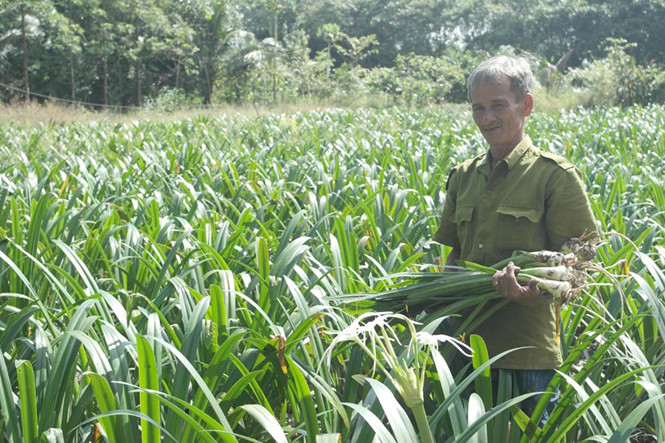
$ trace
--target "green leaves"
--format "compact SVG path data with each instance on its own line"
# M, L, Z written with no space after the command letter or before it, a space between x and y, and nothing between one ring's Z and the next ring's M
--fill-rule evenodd
M19 428L19 415L14 403L12 387L4 357L3 355L0 359L0 390L0 404L2 412L3 421L7 428L10 437L10 441L19 442L21 435ZM26 403L30 403L29 402L26 398Z
M155 443L160 442L160 428L154 425L161 422L160 402L158 398L146 391L148 390L159 391L160 386L157 374L156 362L154 354L149 342L138 334L137 339L139 382L139 386L144 389L140 393L140 409L141 413L152 420L141 419L142 443Z
M379 382L370 378L363 377L359 377L360 381L369 384L374 391L381 406L391 427L392 433L397 441L418 441L417 434L406 413L392 393L386 386Z
M471 423L477 419L487 410L493 409L494 401L492 391L492 383L489 366L486 366L475 379L475 395L474 400L475 404L471 405L471 398L469 404L469 422ZM482 365L489 360L488 352L484 342L480 336L474 334L470 336L470 345L473 351L472 358L472 362L474 369L478 369ZM488 433L492 435L491 428ZM473 414L473 420L470 418ZM487 434L485 434L485 439L487 438ZM474 412L472 415L472 408Z
M285 436L282 428L280 424L270 412L260 405L253 405L250 404L246 405L242 405L241 408L253 417L270 435L276 443L285 443L288 441Z
M91 373L93 374L88 374L88 377L92 386L100 413L104 414L114 411L116 408L116 402L111 388L106 379L98 374ZM109 439L109 441L115 441L116 437L117 421L115 417L111 416L105 416L100 418L101 425Z
M39 434L36 392L35 388L34 373L32 366L27 360L17 367L17 375L19 387L19 395L21 407L21 417L23 436L24 442L37 442Z
M6 222L0 242L0 427L9 441L41 439L83 441L99 429L111 440L260 441L293 437L313 441L351 441L424 439L428 429L434 439L501 440L510 431L527 441L567 435L570 440L624 438L635 427L648 429L660 439L665 439L665 405L661 383L665 355L660 338L665 330L662 202L656 166L646 161L638 146L658 146L651 133L631 121L662 127L661 109L580 111L554 119L544 116L532 122L539 133L553 133L552 151L578 141L587 148L569 152L587 175L595 212L602 226L622 232L607 236L597 255L605 270L588 269L593 279L582 298L562 311L561 340L565 362L547 391L558 389L562 397L542 430L536 425L546 406L543 399L530 418L518 409L520 398L509 377L500 372L495 399L489 369L494 364L479 337L467 335L473 354L461 363L450 358L465 347L449 338L471 330L502 304L489 305L493 292L470 298L459 275L434 272L442 248L430 242L445 195L443 186L450 163L482 151L467 123L433 110L339 110L286 116L203 118L183 122L71 125L35 128L18 135L10 146L33 154L9 157L0 167L0 220ZM436 294L444 292L451 302L442 312L420 314L421 323L366 310L377 293L404 295L409 277L427 275L408 293L409 304L430 307ZM473 269L478 291L488 287L487 269ZM456 333L444 317L466 312ZM600 125L603 134L585 129Z

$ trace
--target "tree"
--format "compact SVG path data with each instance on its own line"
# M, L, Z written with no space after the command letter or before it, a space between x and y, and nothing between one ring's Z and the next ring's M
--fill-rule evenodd
M5 24L8 28L3 34L0 39L0 43L4 43L4 53L8 55L15 55L20 51L21 63L21 74L24 98L25 102L29 102L31 94L30 89L29 62L29 42L39 39L43 34L41 28L41 24L37 16L33 11L38 12L38 5L33 1L22 1L17 2L12 5L3 5L3 14L6 18ZM20 45L15 45L18 39Z
M234 5L229 0L197 0L189 3L184 15L187 23L196 30L194 43L198 50L196 57L199 75L203 78L201 88L204 104L210 104L221 66L220 66L222 58L229 49L231 40L239 30L237 26L238 18Z
M638 60L645 61L654 58L662 61L665 49L654 36L660 34L665 15L665 3L661 0L635 0L631 1L617 0L602 1L590 0L543 0L538 2L519 0L498 1L492 0L477 0L473 2L461 2L443 13L444 23L458 23L462 43L465 47L497 51L503 44L536 54L552 62L556 61L569 52L567 59L570 66L578 66L584 59L603 57L603 42L608 38L622 38L637 45L635 53Z
M322 27L318 28L316 33L317 37L322 38L326 41L327 45L326 50L328 60L332 61L332 55L331 51L333 46L341 37L341 31L339 26L335 23L325 23ZM330 68L328 68L328 76L330 76Z
M19 7L20 11L21 19L21 34L23 61L23 75L24 81L25 99L26 103L30 101L30 91L28 71L28 48L27 44L26 21L26 5L22 2Z
M373 34L365 36L354 37L341 33L339 41L334 46L343 58L354 67L358 67L362 61L372 54L378 52L371 47L378 45L378 42L375 35Z
M270 44L272 49L270 56L271 61L273 102L277 102L277 80L279 67L278 65L281 49L280 38L282 34L286 34L289 25L294 23L295 10L301 2L298 0L256 0L251 3L246 4L243 11L247 13L249 27L260 38L266 35L270 37L270 40L263 38L264 42ZM283 23L282 17L286 17Z
M440 31L443 14L454 2L446 0L356 0L352 1L324 0L314 0L302 6L300 21L312 39L312 50L317 51L327 46L327 40L317 32L326 24L331 23L338 24L342 32L352 37L375 35L377 41L376 50L363 61L364 66L369 67L394 65L397 55L407 53L433 55L442 50L444 46L436 42L436 36Z
M32 95L31 88L31 71L37 69L41 66L40 60L45 60L49 47L56 51L63 49L59 44L66 42L74 47L77 43L70 32L70 21L58 11L53 0L24 0L5 7L8 28L4 35L5 48L9 53L8 58L13 66L17 66L13 62L20 52L20 68L24 98L25 101L29 101ZM39 81L44 77L40 76Z
M164 83L162 71L170 68L163 63L165 58L179 57L184 50L172 48L185 48L192 33L187 27L181 32L176 32L175 27L182 25L182 21L174 22L176 15L167 13L174 2L164 0L118 0L101 4L108 22L111 26L104 26L104 32L96 38L103 43L103 54L112 55L115 66L116 84L123 89L117 92L122 102L128 101L132 95L134 104L141 106L145 94L152 92ZM133 81L134 86L133 91L124 85L127 79ZM193 48L189 52L195 52Z
M70 100L75 101L76 95L75 57L78 57L82 51L81 45L82 41L83 29L75 20L77 18L84 20L79 9L83 6L81 0L54 0L54 9L51 14L51 18L48 23L49 27L48 35L50 36L48 44L49 49L58 56L63 53L67 55L70 92Z
M99 102L101 98L101 103L105 106L109 104L109 58L115 51L114 24L109 22L107 12L101 5L99 0L91 0L88 4L88 15L83 25L87 43L87 50L93 64L98 67L101 59L101 97L97 94L93 94L92 98L94 102ZM91 79L91 89L97 82L96 75L99 68L94 70L95 74L95 78Z

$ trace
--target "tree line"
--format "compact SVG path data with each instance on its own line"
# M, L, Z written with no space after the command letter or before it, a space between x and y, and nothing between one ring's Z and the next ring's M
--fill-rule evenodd
M382 94L400 101L464 101L464 78L479 59L498 52L528 53L533 58L541 83L551 88L564 77L568 86L590 85L611 71L616 88L633 88L616 94L618 101L659 101L665 80L662 67L665 51L660 36L665 18L665 0L304 0L0 0L0 99L6 102L54 97L80 102L119 106L140 106L156 102L221 103L277 102L312 97Z

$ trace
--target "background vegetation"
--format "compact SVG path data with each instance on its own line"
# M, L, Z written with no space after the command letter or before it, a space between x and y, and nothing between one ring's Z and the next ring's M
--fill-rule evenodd
M27 99L45 101L50 97L102 105L161 108L228 103L250 103L259 104L309 101L344 104L411 104L465 101L464 80L474 65L489 54L513 52L530 54L541 85L551 95L567 97L560 103L571 106L663 102L665 98L664 52L660 37L665 16L665 2L660 0L470 1L430 0L133 0L0 0L0 100L9 102Z
M464 1L432 0L0 0L0 100L7 105L0 107L0 438L4 441L267 441L348 442L459 441L665 441L665 198L662 159L665 154L665 79L661 30L665 17L665 0ZM538 146L566 156L581 169L603 240L587 290L561 312L561 345L565 363L547 390L561 389L561 399L543 427L537 425L544 403L529 418L517 407L524 397L502 376L494 397L485 346L477 336L450 337L444 320L422 315L423 326L399 315L362 312L362 304L345 301L404 285L406 272L436 270L449 251L430 240L446 197L443 186L451 166L485 149L466 109L465 78L478 61L498 52L529 56L540 85L536 93L539 108L564 110L530 116L527 130ZM79 106L68 112L48 104L63 99L97 110L145 110L140 121L133 115L93 114ZM318 104L362 106L357 109L290 112ZM221 113L185 113L196 107L221 107ZM287 113L263 115L263 106L278 107ZM471 361L459 356L473 349Z
M399 273L432 268L448 251L431 241L444 200L444 180L453 165L485 149L468 113L450 114L442 110L343 110L286 115L205 117L169 122L80 123L25 126L14 123L1 125L0 143L0 438L10 441L199 441L371 441L374 434L383 442L425 440L429 430L436 441L499 441L506 437L511 419L511 441L627 441L665 440L664 337L665 327L665 186L661 160L665 152L665 108L654 105L533 115L527 131L545 149L566 155L583 171L595 216L605 237L596 261L607 270L597 270L586 293L562 312L561 342L565 363L552 385L561 388L561 399L545 427L535 428L541 409L529 418L515 408L520 399L506 379L499 379L498 397L493 398L482 343L470 336L464 341L475 349L473 363L453 364L460 352L433 321L415 330L407 319L359 315L339 297L383 290L400 283Z

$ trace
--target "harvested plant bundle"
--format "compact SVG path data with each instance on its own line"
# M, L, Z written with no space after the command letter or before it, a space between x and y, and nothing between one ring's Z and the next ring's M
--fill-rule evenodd
M585 286L588 277L585 271L590 265L590 260L595 254L594 243L578 239L572 239L565 244L561 252L547 251L521 252L490 267L484 266L469 262L459 261L453 272L402 273L398 276L404 277L397 287L375 294L369 294L363 297L363 301L370 301L363 306L374 310L413 313L424 311L433 312L445 307L446 312L453 313L479 305L493 299L501 299L501 295L492 287L492 275L512 261L520 269L515 278L522 284L526 284L535 278L541 291L552 298L552 303L560 305L574 299Z

